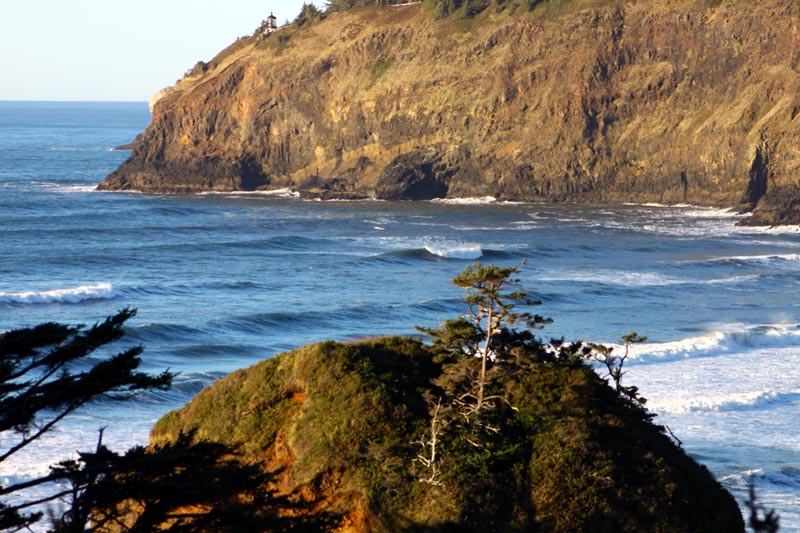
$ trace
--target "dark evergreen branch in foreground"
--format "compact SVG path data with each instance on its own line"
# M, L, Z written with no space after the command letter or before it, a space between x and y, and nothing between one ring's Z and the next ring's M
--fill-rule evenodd
M754 533L775 533L780 529L779 524L779 515L773 510L769 510L757 501L754 482L751 480L749 486L749 499L745 501L745 505L749 513L748 524L752 529Z
M170 386L173 374L164 372L156 376L136 371L140 363L141 347L128 348L113 355L97 359L95 352L102 347L119 339L124 335L123 324L136 314L134 310L125 309L89 328L51 323L10 331L0 337L0 463L19 453L56 427L60 421L91 401L109 393L159 389L165 389ZM23 510L31 506L25 504L13 506L0 502L0 528L21 528L40 519L41 513L24 514ZM62 478L58 473L54 472L46 476L26 482L0 488L0 497Z
M298 527L318 528L334 523L333 515L323 514L310 518L297 517L307 504L291 496L277 497L269 486L275 474L266 475L256 467L241 464L231 446L195 440L193 434L181 435L175 442L155 448L135 447L122 454L111 451L102 443L102 429L95 450L53 466L49 474L34 479L0 487L0 531L20 531L41 520L44 513L33 509L47 507L52 533L78 533L115 530L132 532L283 531ZM124 323L135 315L135 310L125 309L90 328L52 323L10 331L0 337L0 463L23 451L77 410L105 394L169 388L174 375L167 371L155 375L139 372L141 347L127 348L113 355L97 355L97 351L124 336ZM46 495L34 500L10 503L7 498L34 487L47 487Z

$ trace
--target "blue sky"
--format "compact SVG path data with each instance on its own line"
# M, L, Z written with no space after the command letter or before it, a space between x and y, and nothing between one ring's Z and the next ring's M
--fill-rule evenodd
M304 0L260 0L127 0L110 2L98 0L4 0L0 16L0 100L146 101L161 88L171 85L199 60L208 60L238 37L249 34L273 11L280 24L295 18ZM315 2L321 9L325 2Z

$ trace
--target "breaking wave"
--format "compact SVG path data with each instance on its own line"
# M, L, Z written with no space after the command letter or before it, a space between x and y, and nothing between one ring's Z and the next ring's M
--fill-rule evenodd
M73 184L69 185L57 184L46 184L43 188L52 192L67 194L82 193L92 193L97 191L96 185L92 184Z
M483 255L483 251L480 245L472 244L466 244L462 245L426 245L425 250L430 254L449 259L464 259L473 260L481 258Z
M727 263L742 266L755 266L760 267L766 265L787 265L790 263L797 263L800 258L800 254L789 253L791 254L742 255L721 257L706 259L692 262L701 263Z
M786 391L765 390L761 391L734 393L716 396L705 396L688 399L665 402L655 406L658 411L673 414L681 414L697 412L711 412L740 411L755 410L776 405L793 403L800 400L800 390Z
M69 288L39 291L0 292L0 304L39 304L62 303L80 303L88 300L101 299L110 299L115 297L116 293L112 284L103 282L93 285L87 285Z
M282 189L243 191L206 191L197 193L196 196L224 196L228 197L247 196L263 196L279 198L297 199L301 198L301 193L289 188L280 188Z
M476 260L482 258L502 258L510 255L506 252L499 250L487 250L478 244L465 244L429 243L418 247L397 249L370 256L369 259L387 262L410 263L422 261L465 260Z
M704 335L667 342L659 343L647 343L630 347L630 359L637 361L670 361L698 357L711 357L725 354L745 352L755 348L782 348L796 346L800 346L800 325L765 325L752 327L737 331L716 331Z
M754 477L758 478L762 478L774 484L788 485L787 484L800 486L800 468L793 466L785 466L775 471L751 470L746 471L730 476L746 481L750 478Z
M497 201L495 197L489 196L484 197L456 198L446 199L448 198L431 200L432 203L437 203L453 205L480 205L496 203Z
M540 276L539 281L569 281L627 287L649 287L682 284L686 283L685 279L677 278L650 272L628 272L612 270L591 270L585 271L572 270Z

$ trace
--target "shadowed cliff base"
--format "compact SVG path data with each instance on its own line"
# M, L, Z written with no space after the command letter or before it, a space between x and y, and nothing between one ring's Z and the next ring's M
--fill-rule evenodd
M584 0L551 0L537 4L530 12L495 2L470 19L450 16L436 20L420 5L343 11L271 35L243 38L160 94L154 104L152 122L134 148L131 158L99 185L101 189L183 192L290 188L315 197L418 199L491 195L501 200L688 203L755 210L750 224L799 224L800 214L794 206L800 180L800 96L798 12L792 2L773 0L762 2L692 0L635 2Z

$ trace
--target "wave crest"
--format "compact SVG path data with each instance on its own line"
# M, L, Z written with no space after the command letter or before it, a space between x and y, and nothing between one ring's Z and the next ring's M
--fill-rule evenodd
M800 346L800 326L779 324L758 326L736 331L718 331L699 336L661 343L649 343L630 346L630 359L644 362L671 361L696 357L711 357L726 354L743 352L756 348L782 348L796 346Z
M89 300L98 299L112 299L116 294L112 284L104 282L93 285L85 285L76 287L41 291L0 292L0 304L39 304L62 303L78 303Z
M196 193L197 196L213 196L236 197L247 197L260 196L280 198L295 199L301 198L301 193L289 188L280 188L282 189L262 190L240 191L205 191Z
M777 265L786 265L789 263L797 263L800 258L800 254L790 253L785 254L746 255L727 256L696 260L690 262L701 263L727 263L740 266L750 266ZM797 266L793 264L787 266Z
M477 205L492 204L497 202L496 198L492 196L488 196L484 197L453 198L443 198L430 200L433 203L437 203L455 205Z
M464 244L460 245L426 245L425 250L430 254L449 259L460 259L475 260L481 258L483 255L483 251L480 245L472 244Z
M740 490L746 490L752 481L757 481L762 485L761 488L772 486L773 490L776 487L783 487L796 488L800 487L800 468L793 466L781 466L783 467L765 470L762 468L748 469L733 473L722 477L721 481L727 485Z
M704 412L745 411L759 409L777 404L786 404L796 402L800 397L800 390L796 391L781 392L773 390L766 390L707 397L698 397L690 399L667 402L661 405L653 406L657 411L674 414L680 414Z

